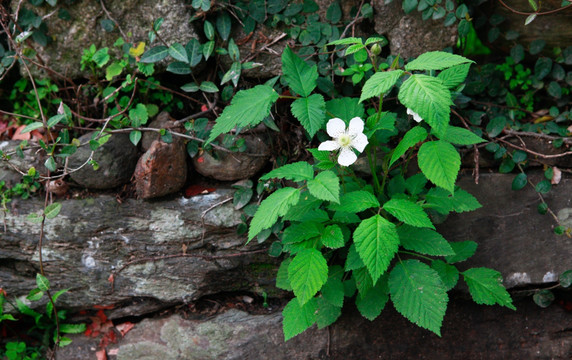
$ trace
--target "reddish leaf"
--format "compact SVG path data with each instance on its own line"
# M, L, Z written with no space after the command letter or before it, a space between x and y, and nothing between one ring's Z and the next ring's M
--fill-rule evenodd
M124 322L126 323L118 324L116 327L116 328L121 334L123 336L132 329L136 325L130 322Z
M106 360L108 359L106 353L105 349L103 349L96 352L96 359L99 360Z
M185 189L185 197L188 198L198 195L203 194L207 194L216 191L216 188L209 188L199 185L191 185Z
M29 132L27 133L22 134L21 132L26 126L27 125L22 125L17 128L12 137L12 140L29 140L31 139L31 135Z
M117 336L116 332L112 329L108 330L103 337L100 342L99 347L105 349L109 344L116 343L117 341Z

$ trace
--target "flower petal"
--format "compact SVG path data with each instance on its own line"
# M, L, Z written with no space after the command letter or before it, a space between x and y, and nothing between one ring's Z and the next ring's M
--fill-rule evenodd
M342 148L339 155L338 159L338 163L343 166L348 166L352 164L357 160L357 156L353 151L353 150L346 148Z
M348 130L348 134L353 137L358 134L363 133L364 129L364 123L362 119L358 117L353 117L355 118L352 118L349 124Z
M408 108L407 110L407 114L412 115L414 120L417 122L421 122L423 120L420 115L415 112L412 110Z
M344 121L338 118L333 118L328 121L327 126L327 132L329 136L335 139L337 139L341 134L345 133L346 129L346 125Z
M319 151L333 151L339 149L340 147L339 143L336 141L325 141L320 144L318 148Z
M364 150L368 143L368 140L366 135L362 133L359 133L352 141L351 146L357 150L361 153Z

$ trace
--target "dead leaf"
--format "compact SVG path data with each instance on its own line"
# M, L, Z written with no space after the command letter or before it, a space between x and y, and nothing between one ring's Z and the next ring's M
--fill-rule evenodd
M191 185L185 189L185 197L188 198L198 195L203 194L207 194L216 191L216 188L210 188L199 185Z
M17 126L16 132L15 130L13 137L12 135L12 140L29 140L31 139L31 135L29 132L23 134L21 133L26 126L27 125L22 125L18 127Z
M107 356L105 349L103 349L96 352L96 359L99 360L106 360L108 359Z
M126 336L124 335L131 330L136 325L130 322L126 322L121 324L116 325L116 329L120 332L122 336Z
M553 168L553 175L551 180L551 184L556 185L557 183L558 185L561 180L562 173L555 165Z

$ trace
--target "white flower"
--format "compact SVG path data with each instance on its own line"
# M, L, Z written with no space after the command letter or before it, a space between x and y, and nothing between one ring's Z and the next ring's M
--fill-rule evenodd
M347 129L344 121L338 118L333 118L327 122L327 133L334 139L332 140L323 142L319 145L318 150L323 151L334 151L340 149L338 160L338 163L343 166L348 166L352 164L357 160L357 156L352 149L356 149L360 154L365 148L368 143L367 136L363 133L364 129L364 123L362 119L358 117L354 117L350 122Z
M407 110L407 114L410 115L412 115L414 120L417 122L421 122L423 120L420 115L415 112L412 110L408 108Z

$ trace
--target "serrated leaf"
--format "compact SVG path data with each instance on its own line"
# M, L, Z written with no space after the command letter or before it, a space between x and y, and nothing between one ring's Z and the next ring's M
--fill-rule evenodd
M322 287L328 279L328 268L327 263L321 252L315 249L303 249L294 257L288 268L288 278L293 289L293 291L301 305L306 304Z
M340 317L342 312L340 307L334 305L327 301L323 298L316 298L317 306L316 321L318 329L322 329L332 324Z
M371 76L365 83L362 89L362 92L359 101L360 103L365 100L373 97L377 97L385 93L391 89L394 85L399 77L404 73L403 70L394 70L392 71L378 72Z
M353 37L347 37L349 38L345 38L333 41L328 43L327 45L344 45L361 44L363 43L361 38Z
M81 323L83 324L61 324L59 325L59 329L61 333L73 334L77 334L82 333L86 330L86 324Z
M140 62L147 63L155 63L164 59L169 53L169 48L165 46L159 45L161 46L156 46L151 48L147 51L141 56Z
M438 273L445 286L447 291L453 289L456 285L458 281L459 276L459 272L455 266L448 264L441 260L433 260L431 263L431 267Z
M456 87L464 82L468 74L469 69L471 64L469 63L457 65L444 70L437 75L437 78L440 79L447 88L451 89Z
M406 260L396 264L389 276L389 287L392 301L396 310L412 322L435 333L441 337L440 330L446 310L448 299L445 287L438 273L427 265L416 260Z
M38 289L44 292L48 291L50 289L50 285L49 281L46 277L39 273L37 273L36 278L36 284Z
M456 255L448 256L444 259L450 264L454 264L455 263L464 261L473 256L475 252L477 247L477 243L472 241L464 241L460 242L450 242L449 244L452 248Z
M363 220L354 232L353 238L357 251L371 275L374 284L387 269L397 250L399 245L399 239L394 224L385 219L378 214Z
M460 167L461 162L459 154L451 144L442 140L437 141L432 141L424 143L420 148L418 154L418 163L421 170L428 180L441 187L453 193L456 180Z
M317 66L310 66L293 52L289 47L286 47L282 55L283 75L287 82L289 87L297 94L301 95L303 97L308 97L316 86L316 82L318 75Z
M322 224L316 222L308 221L303 221L305 222L292 224L287 228L285 229L283 234L282 241L285 244L289 244L301 242L312 238L321 236L324 228Z
M362 44L361 43L357 44L354 44L347 47L345 52L343 56L347 56L356 53L361 50L365 48L366 47Z
M383 204L383 209L401 221L409 225L417 227L427 227L435 230L435 228L428 216L420 205L417 204L408 200L394 198Z
M327 115L333 118L347 119L351 119L355 117L363 118L365 113L364 105L359 103L357 98L343 97L341 98L337 98L327 101L326 104Z
M474 301L478 304L483 304L490 305L497 304L516 310L509 294L502 284L502 277L499 272L492 269L482 267L480 268L471 268L461 273L463 276L469 288L469 291Z
M400 142L395 148L392 155L389 165L390 166L402 156L407 150L415 145L420 142L425 140L427 137L427 131L423 127L419 126L415 126L406 133Z
M291 105L291 109L292 113L300 122L309 135L313 137L320 128L324 125L326 118L325 114L326 106L323 96L319 94L313 94L308 97L296 99Z
M417 195L421 193L423 191L428 180L427 179L422 173L418 173L408 178L405 183L406 188L408 192L412 195Z
M422 54L414 60L410 62L405 66L405 70L409 71L420 70L440 70L448 68L454 66L466 63L473 63L475 62L462 56L440 51L433 51Z
M345 271L355 270L359 269L364 268L365 265L363 261L357 252L355 244L352 244L349 248L348 253L344 267Z
M453 104L450 93L441 80L433 77L421 74L416 74L410 76L401 86L398 96L399 101L408 108L416 113L432 127L436 134L441 135L445 132L449 123L450 107Z
M232 100L230 105L225 108L222 114L218 117L207 142L209 143L222 133L228 132L236 126L243 127L249 125L254 126L260 123L270 113L270 109L273 103L278 99L278 95L271 86L264 85L257 85L256 87L246 90L239 91Z
M174 43L169 47L168 51L170 56L176 60L186 63L189 63L189 58L185 49L180 43Z
M350 213L358 213L367 209L374 207L379 207L380 204L376 197L372 193L365 191L358 190L360 191L355 191L344 194L340 199L340 204L334 204L329 208L335 211L338 211Z
M287 258L281 263L277 273L276 280L276 287L283 290L292 291L292 287L288 278L288 267L292 260L291 258Z
M327 282L322 287L321 291L323 298L333 305L339 307L343 307L344 297L344 286L341 280L341 278L337 277L330 276Z
M405 249L428 255L437 256L455 255L454 251L445 238L440 234L433 230L425 228L417 228L412 226L404 225L397 228L397 230L401 244Z
M56 217L59 214L62 207L62 204L60 203L52 203L45 208L44 212L46 219L52 219Z
M475 210L481 208L482 206L475 197L466 191L459 188L455 190L454 196L450 198L452 206L452 210L458 213L466 212Z
M486 142L486 141L471 131L463 128L452 126L448 126L445 132L442 136L439 136L440 139L449 142L453 144L462 145L471 145Z
M325 228L322 233L321 237L321 241L323 245L329 248L334 249L340 248L345 245L344 238L341 228L337 225L330 225Z
M353 278L355 282L355 285L357 289L359 294L366 294L374 285L373 280L367 268L363 267L352 271Z
M261 177L260 180L267 180L275 178L291 180L297 182L307 180L311 180L314 175L314 171L311 165L304 161L288 164L278 168L271 171L267 174Z
M339 179L335 173L331 171L323 171L317 175L314 179L308 181L307 184L308 189L311 195L319 199L339 203L339 196L340 188Z
M303 306L301 306L298 300L294 298L286 305L282 312L283 318L283 330L285 341L301 333L313 325L316 321L317 302L315 298L310 300Z
M378 317L385 306L389 298L389 291L387 277L385 276L377 282L371 289L364 294L360 294L356 299L356 305L360 313L366 318L371 321Z
M252 240L259 232L270 227L282 216L287 212L289 208L297 203L300 197L300 193L299 189L287 187L276 191L263 201L258 208L250 224L248 237L248 241Z

